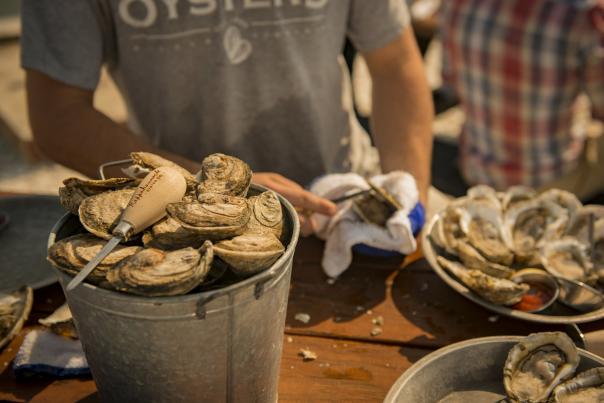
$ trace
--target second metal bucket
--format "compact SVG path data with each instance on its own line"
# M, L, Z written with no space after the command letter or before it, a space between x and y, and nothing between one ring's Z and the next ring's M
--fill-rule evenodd
M86 283L69 293L64 289L71 278L63 273L57 272L75 321L88 362L102 400L109 402L276 402L277 389L284 327L293 256L298 237L298 223L295 212L289 203L280 197L284 211L285 227L289 232L285 254L268 270L226 288L178 297L144 298L106 290ZM53 229L48 244L82 231L77 217L67 214Z

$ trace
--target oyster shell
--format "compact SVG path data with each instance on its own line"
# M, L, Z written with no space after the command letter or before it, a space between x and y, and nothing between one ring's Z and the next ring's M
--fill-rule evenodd
M352 208L355 213L368 224L374 224L380 226L385 227L388 220L396 211L402 208L399 202L387 191L385 189L375 185L371 181L367 181L373 191L353 199Z
M252 172L249 166L244 162L238 158L218 153L207 156L202 162L201 175L200 183L197 189L199 194L212 193L244 197L246 196L252 179Z
M188 230L202 235L211 240L219 240L228 238L242 234L250 218L251 212L247 199L239 197L233 196L214 194L200 194L198 201L173 203L167 206L167 211L170 216Z
M540 258L537 250L547 241L558 239L564 232L568 222L568 214L566 210L555 203L545 200L534 199L532 200L518 203L505 212L503 220L503 238L506 244L515 254L517 261L531 265L540 264Z
M281 204L276 194L272 191L265 191L259 195L250 197L248 200L250 205L251 211L250 219L247 225L246 233L271 233L280 239L283 231L283 214Z
M523 402L530 403L547 402L551 392L562 381L572 376L579 363L579 356L576 348L571 339L565 334L561 332L547 332L531 334L512 348L509 353L504 368L504 386L507 394L512 402Z
M523 186L511 186L504 194L502 200L502 207L505 212L507 210L516 204L520 202L527 201L532 199L538 194L535 190L529 187Z
M509 266L514 261L514 254L505 244L501 230L503 226L500 211L494 207L489 203L483 203L469 202L465 207L461 215L460 225L462 230L468 238L469 243L481 253L488 261Z
M509 267L488 261L482 254L466 241L462 239L457 241L457 253L460 259L467 268L479 270L491 276L502 278L509 278L516 272Z
M274 235L267 233L254 233L241 235L229 240L224 240L216 243L214 247L216 255L231 266L232 270L239 275L248 276L259 272L270 267L283 253L285 249L281 243Z
M594 225L598 225L599 222L604 222L604 206L600 205L586 205L579 209L575 217L573 224L568 229L566 233L568 235L577 238L581 242L585 244L589 243L588 235L589 217L593 213L595 221Z
M124 189L120 190L104 192L87 198L80 204L79 211L79 217L81 223L87 231L99 237L107 240L112 237L111 233L114 227L116 226L123 211L126 207L135 191L135 189Z
M68 178L63 181L63 186L59 188L59 200L62 206L73 214L77 215L79 207L82 201L88 197L111 190L116 190L135 186L138 182L138 179L128 178L112 178L104 180L89 180L72 177Z
M166 217L145 231L142 237L143 244L147 247L151 247L166 250L172 250L181 249L187 247L200 248L206 238L204 236L186 229L177 221L170 217Z
M458 278L469 288L488 301L498 305L513 305L519 302L524 294L529 290L529 286L525 284L519 284L506 279L494 277L484 273L478 270L468 269L459 263L448 260L438 255L437 260L439 264Z
M492 207L498 210L502 210L502 206L497 193L492 187L485 185L477 185L468 189L467 193L467 197L469 201L478 202L482 202L488 204Z
M594 271L592 263L589 261L585 245L572 238L567 238L548 242L542 249L541 258L544 268L553 275L566 278L571 280L580 281L592 285L597 281L597 276Z
M463 211L455 204L451 204L442 212L440 217L436 222L433 230L430 235L433 240L441 247L445 249L450 254L457 255L458 251L458 247L457 244L458 240L465 237L465 235L461 228L460 222Z
M145 171L150 171L159 167L170 167L175 169L181 173L185 179L189 190L194 190L197 186L197 181L194 175L186 169L179 165L158 155L147 152L132 152L130 156L135 166L144 172Z
M74 276L92 259L93 259L107 242L90 234L79 234L71 236L54 243L48 250L48 259L54 266L68 274ZM104 258L90 274L87 278L86 281L92 284L99 285L105 282L107 271L122 260L139 252L142 248L138 246L128 246L118 245L108 256Z
M33 290L29 287L25 286L11 293L4 292L0 292L0 350L7 344L19 333L28 317L33 303Z
M52 332L61 336L69 337L75 339L79 339L72 315L67 303L64 303L51 314L48 317L38 320L39 323L49 328Z
M558 189L550 189L545 191L538 196L539 199L552 202L557 204L566 210L568 214L568 218L567 229L573 226L577 214L581 208L582 204L576 196L572 193L564 190Z
M553 391L551 399L551 403L575 403L600 402L604 402L604 367L598 367L583 372L571 379L557 386Z
M133 294L145 296L170 296L186 294L201 283L209 271L213 260L213 248L211 242L206 241L199 250L190 247L173 251L165 251L153 248L145 249L130 257L123 260L107 273L107 281L117 290Z

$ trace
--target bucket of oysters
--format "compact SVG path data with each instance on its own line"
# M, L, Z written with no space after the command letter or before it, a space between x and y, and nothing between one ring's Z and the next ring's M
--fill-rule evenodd
M466 196L454 200L442 211L433 217L426 230L423 241L424 254L434 270L453 289L472 301L499 314L540 323L581 323L604 318L604 205L583 205L574 194L558 189L552 189L539 193L527 187L512 187L506 192L497 192L488 186L480 185L469 189Z
M61 204L69 211L55 226L49 239L48 258L58 275L101 398L107 401L151 401L161 397L161 401L225 401L227 394L232 401L275 401L283 331L293 254L298 235L298 224L295 210L284 198L274 192L251 184L252 172L246 163L234 157L214 153L203 160L201 170L196 176L172 162L151 153L135 152L124 172L134 177L94 180L66 179L59 191ZM159 167L168 167L178 170L186 181L186 193L182 200L167 205L164 217L137 236L121 243L98 264L80 287L69 290L67 285L106 244L141 180L150 172Z

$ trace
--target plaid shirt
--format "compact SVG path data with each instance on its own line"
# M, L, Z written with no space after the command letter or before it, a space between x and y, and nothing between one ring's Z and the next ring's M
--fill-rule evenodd
M571 125L573 118L573 105L582 91L591 99L593 117L604 118L604 1L546 0L444 0L442 8L442 36L444 52L444 77L458 91L466 118L460 141L461 170L470 184L483 183L502 189L515 184L522 184L536 187L558 178L575 167L582 153L585 135L571 135Z

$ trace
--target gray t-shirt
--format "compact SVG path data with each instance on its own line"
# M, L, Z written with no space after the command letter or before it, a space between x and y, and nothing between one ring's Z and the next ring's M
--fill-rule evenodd
M247 161L255 171L274 171L305 184L321 174L348 171L358 162L351 161L351 123L343 93L343 73L337 60L347 35L361 52L382 47L397 37L409 21L405 2L399 0L22 0L22 67L40 71L59 81L86 89L94 89L98 83L101 66L106 65L127 102L131 130L146 137L155 145L198 161L208 153L221 152L238 156Z

